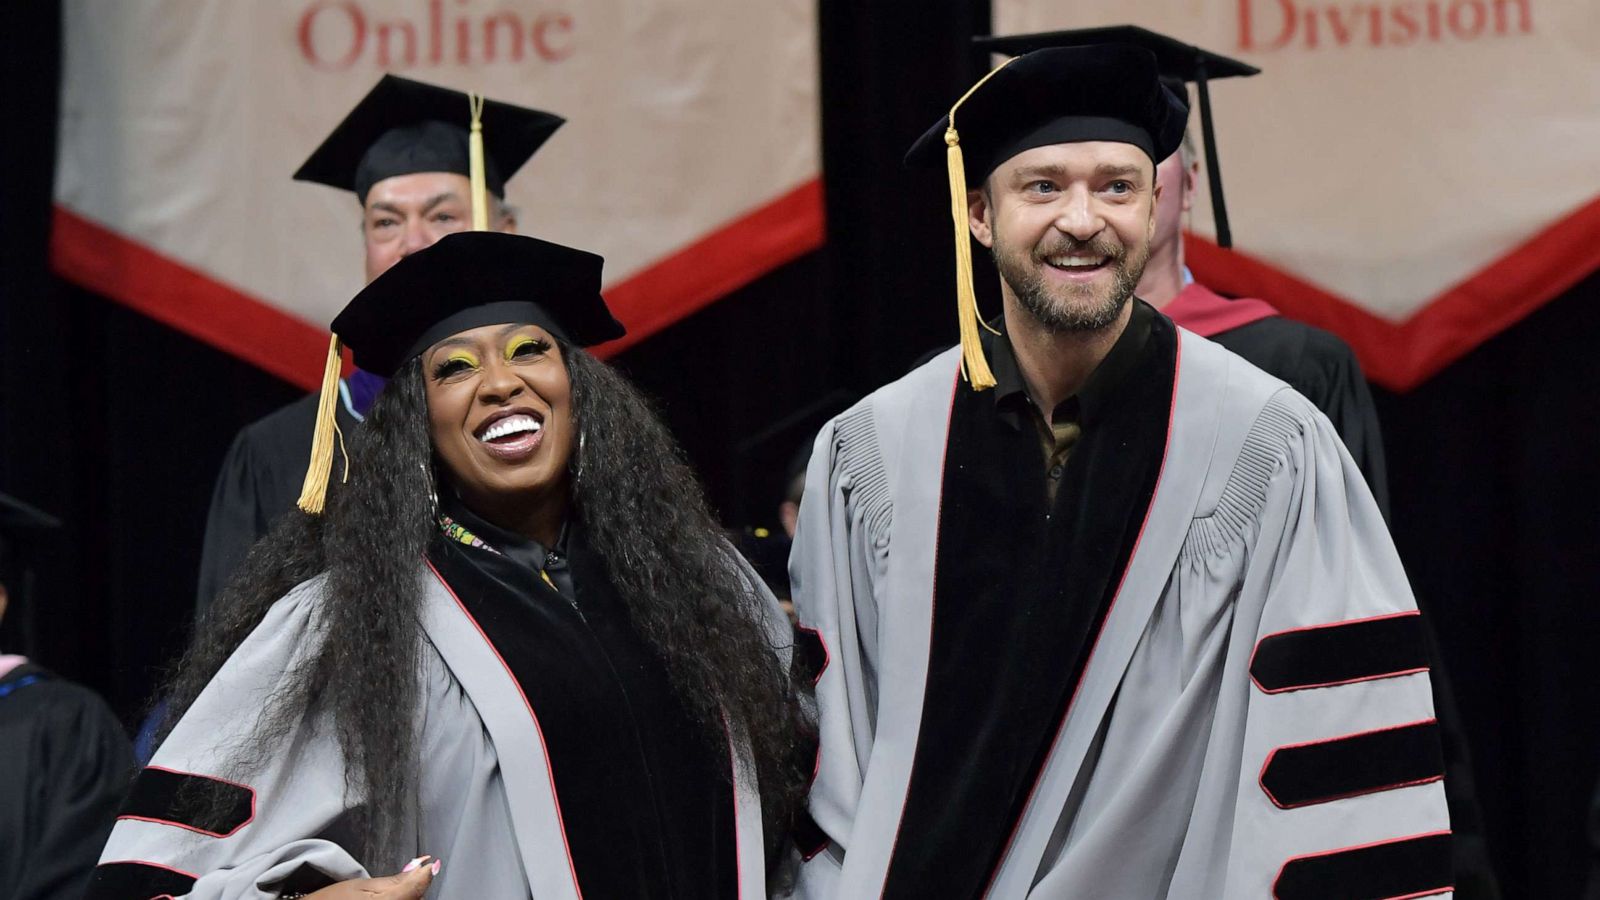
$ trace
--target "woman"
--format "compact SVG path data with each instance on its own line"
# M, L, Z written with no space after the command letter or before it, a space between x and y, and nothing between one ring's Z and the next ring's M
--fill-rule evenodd
M764 861L801 789L797 747L804 720L785 674L789 634L772 598L724 540L670 437L635 390L581 348L622 334L599 295L601 258L524 236L470 231L450 236L400 262L359 294L333 324L362 368L392 377L351 448L349 481L331 491L324 516L293 516L261 542L182 663L169 691L177 723L134 789L103 856L91 897L421 896L468 897L753 897L763 893Z

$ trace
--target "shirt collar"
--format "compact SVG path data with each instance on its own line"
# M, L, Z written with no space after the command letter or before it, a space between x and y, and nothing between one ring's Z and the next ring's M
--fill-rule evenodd
M494 524L473 512L451 491L445 491L440 498L443 511L451 518L505 556L536 571L544 569L551 550L537 541ZM564 522L554 551L564 556L567 532Z
M1108 411L1110 399L1129 371L1136 367L1147 343L1155 310L1139 298L1131 298L1132 309L1128 323L1105 357L1078 392L1062 401L1052 413L1052 422L1067 417L1078 420L1087 428ZM1003 412L1017 410L1020 403L1031 400L1009 339L1004 333L1003 320L998 324L1001 334L982 333L982 337L996 381L994 403ZM1020 428L1021 420L1013 420Z

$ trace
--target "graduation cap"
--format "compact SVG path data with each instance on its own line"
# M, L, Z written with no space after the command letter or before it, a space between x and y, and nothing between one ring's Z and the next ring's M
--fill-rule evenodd
M973 37L973 45L988 52L1015 56L1046 48L1111 43L1123 43L1143 47L1155 54L1162 78L1177 83L1177 91L1186 95L1183 83L1194 82L1197 86L1202 139L1207 161L1207 171L1218 246L1231 247L1231 232L1228 222L1215 140L1208 84L1212 79L1258 75L1261 69L1138 26L1115 26L1002 36Z
M468 231L448 234L435 243L400 260L359 292L332 322L334 349L347 342L359 368L391 378L401 366L441 339L479 326L510 323L533 324L574 345L587 346L621 337L626 331L610 312L600 292L603 257L528 236L488 231ZM302 511L321 513L331 471L333 442L337 429L333 415L337 394L338 365L325 375L311 464L298 502Z
M975 390L986 390L996 384L979 344L979 319L973 285L967 198L968 185L982 180L1002 162L1026 150L1051 144L1084 141L1114 141L1136 145L1157 164L1180 147L1188 113L1187 102L1161 83L1156 56L1145 48L1124 44L1043 48L1008 60L982 78L960 98L950 110L912 145L905 158L908 165L936 165L942 155L947 169L956 248L958 316L962 348L962 373Z
M474 201L483 189L503 198L505 180L511 177L566 120L558 116L392 75L385 75L299 168L294 180L315 182L355 192L363 204L370 188L382 179L421 172L447 172L471 176L474 142L483 161L483 182L474 186Z
M405 257L366 286L333 320L332 329L351 350L359 368L390 378L401 366L441 339L483 325L516 323L535 324L572 345L588 346L621 337L625 328L613 318L600 293L603 257L528 236L487 231L450 233L429 247Z

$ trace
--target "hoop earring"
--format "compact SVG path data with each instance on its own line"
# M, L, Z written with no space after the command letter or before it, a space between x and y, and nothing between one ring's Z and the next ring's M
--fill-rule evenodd
M439 515L439 504L436 491L434 474L430 463L419 463L427 489L432 518L437 519Z
M584 466L584 455L586 434L586 430L580 426L577 445L577 465L573 475L573 481L575 486L581 479Z

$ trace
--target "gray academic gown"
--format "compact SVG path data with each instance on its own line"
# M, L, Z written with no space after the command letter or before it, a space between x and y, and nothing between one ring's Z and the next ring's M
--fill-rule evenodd
M1449 824L1443 788L1431 761L1414 783L1351 783L1360 795L1275 801L1263 784L1271 757L1295 763L1295 745L1311 745L1309 753L1364 748L1360 737L1434 719L1428 676L1411 652L1350 669L1349 639L1417 615L1407 579L1365 482L1325 417L1293 390L1210 341L1181 330L1171 420L1161 469L1143 526L1072 698L985 892L996 898L1238 898L1318 895L1309 883L1342 897L1339 879L1394 848L1426 847L1436 873ZM795 605L802 627L815 629L827 650L818 684L821 742L809 807L820 841L800 870L797 897L877 898L883 890L908 794L928 671L942 471L959 349L952 349L862 401L823 428L812 455L791 562ZM1251 667L1258 648L1304 638L1336 638L1322 662L1350 683L1298 683L1333 677L1293 670L1306 645L1290 645L1290 666L1268 690ZM1449 896L1447 871L1412 896ZM1311 756L1309 783L1328 774Z
M316 640L312 618L322 578L303 584L277 603L218 673L152 759L151 767L230 780L249 791L249 819L224 835L198 832L169 822L121 818L101 856L101 864L134 863L122 877L158 885L146 875L173 879L171 895L199 898L268 898L279 896L281 881L303 866L314 867L336 881L394 873L413 857L428 853L445 861L429 897L531 897L540 900L579 898L539 723L513 676L447 585L430 570L424 570L422 705L417 711L395 710L394 715L416 715L420 729L420 816L409 830L417 836L402 856L367 870L340 845L349 829L343 767L336 741L325 725L308 724L285 739L263 767L244 772L228 771L229 750L248 736L258 710L289 670L307 659ZM739 896L757 898L766 892L760 802L747 748L740 746L734 773ZM788 646L787 625L773 602L772 620L784 625L773 646Z

